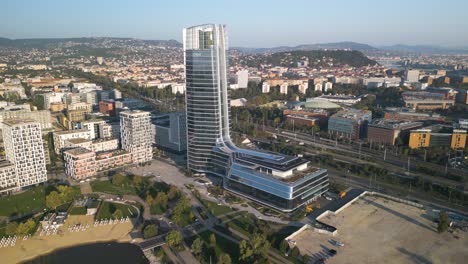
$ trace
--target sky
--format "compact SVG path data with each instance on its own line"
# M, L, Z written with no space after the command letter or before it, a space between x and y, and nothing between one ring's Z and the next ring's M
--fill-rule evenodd
M296 45L344 41L353 41L377 46L398 44L419 45L436 45L450 47L468 47L468 0L396 0L390 1L366 0L184 0L1 0L0 37L15 38L117 37L128 37L144 39L175 39L181 42L182 28L205 23L215 23L226 24L229 36L230 46L259 47L292 46Z

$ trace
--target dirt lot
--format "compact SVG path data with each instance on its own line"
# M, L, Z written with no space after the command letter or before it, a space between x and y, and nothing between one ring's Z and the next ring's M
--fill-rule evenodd
M309 263L314 263L318 259L326 256L329 249L336 249L339 254L329 259L327 263L443 263L467 263L468 255L468 233L456 230L452 233L437 234L436 229L437 225L427 215L425 210L373 196L365 196L335 216L331 215L320 219L321 221L334 226L338 229L338 234L334 237L307 230L294 238L302 254L308 254L314 260ZM336 247L330 243L330 238L344 243L344 247Z

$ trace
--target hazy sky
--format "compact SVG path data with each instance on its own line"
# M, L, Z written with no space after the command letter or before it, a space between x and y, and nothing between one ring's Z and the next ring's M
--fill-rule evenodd
M468 0L395 0L391 1L369 0L195 0L56 0L1 0L0 37L16 38L83 37L98 36L121 37L130 37L148 39L175 39L180 41L183 27L205 23L222 23L228 26L230 46L262 47L343 41L352 41L378 45L398 44L396 43L453 46L468 46Z

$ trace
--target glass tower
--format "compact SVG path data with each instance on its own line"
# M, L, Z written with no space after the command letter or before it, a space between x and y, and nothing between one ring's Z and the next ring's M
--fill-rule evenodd
M206 173L212 171L211 162L214 158L213 147L220 144L230 143L229 102L228 96L226 71L227 59L226 53L227 47L227 38L224 25L206 24L183 29L184 60L186 69L186 101L187 123L187 144L188 169L198 173Z

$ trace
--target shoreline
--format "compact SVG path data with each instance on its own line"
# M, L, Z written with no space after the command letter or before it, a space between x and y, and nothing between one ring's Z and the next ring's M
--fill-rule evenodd
M134 228L132 221L110 225L97 226L93 226L94 220L94 216L70 216L64 225L58 229L57 235L40 236L38 232L27 240L17 239L15 246L4 247L0 248L0 254L2 257L2 263L23 263L39 257L47 255L54 251L77 246L96 243L110 242L125 243L131 243L132 240L130 234ZM89 228L83 231L68 232L68 225L73 226L78 223L84 225L89 224Z

